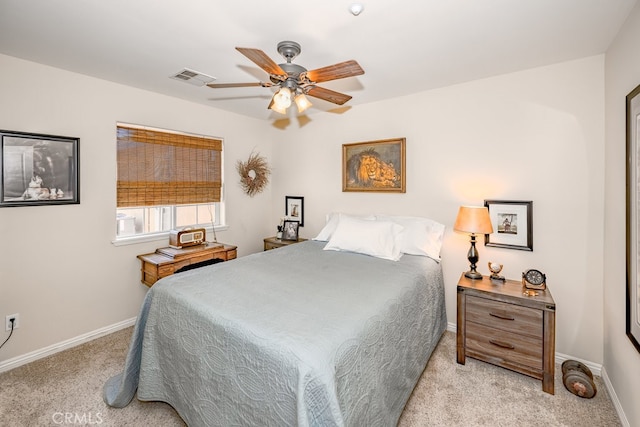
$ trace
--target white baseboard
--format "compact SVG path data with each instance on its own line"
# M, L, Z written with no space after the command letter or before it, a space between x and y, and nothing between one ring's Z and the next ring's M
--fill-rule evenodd
M135 325L136 317L87 333L65 341L10 359L0 362L0 373L4 372L59 352L79 345L128 327Z
M621 404L613 386L606 372L606 370L603 366L601 376L605 385L605 386L614 406L623 427L630 427L630 424L625 414Z
M569 360L573 360L578 361L584 364L591 370L592 374L597 376L601 376L602 369L602 365L598 364L588 361L564 354L556 352L555 356L555 360L556 364L560 364L561 365L564 361Z

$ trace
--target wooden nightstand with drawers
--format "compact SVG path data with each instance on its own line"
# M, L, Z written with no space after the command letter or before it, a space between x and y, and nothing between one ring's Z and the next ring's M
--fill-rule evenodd
M278 248L292 244L299 243L308 239L300 238L296 241L283 240L276 237L269 237L263 239L264 243L264 251Z
M542 380L542 390L554 395L555 349L555 303L548 288L544 291L537 291L537 296L524 296L522 283L518 281L493 282L486 276L477 280L468 279L463 274L458 282L457 291L457 362L464 365L466 357L471 357Z

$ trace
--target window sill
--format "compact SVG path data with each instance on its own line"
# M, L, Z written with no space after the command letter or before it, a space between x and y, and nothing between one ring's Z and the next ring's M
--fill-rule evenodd
M114 239L111 243L116 247L150 242L157 241L163 241L167 244L169 237L169 232L163 232L150 235L131 236L122 237ZM229 230L229 225L220 225L215 227L216 232ZM204 227L207 232L208 238L207 240L211 241L211 237L213 237L213 232L211 227Z

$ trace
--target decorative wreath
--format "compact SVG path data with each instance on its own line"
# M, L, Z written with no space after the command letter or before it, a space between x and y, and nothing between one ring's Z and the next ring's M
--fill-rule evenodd
M266 159L257 153L252 153L246 162L238 160L236 164L236 168L240 176L240 183L245 193L251 197L263 191L269 181L269 176L271 171Z

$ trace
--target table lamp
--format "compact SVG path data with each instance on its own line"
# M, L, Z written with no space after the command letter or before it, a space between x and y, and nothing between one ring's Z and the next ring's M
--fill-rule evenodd
M471 246L468 252L468 259L470 263L470 271L465 273L465 277L472 279L481 279L482 275L476 271L476 264L479 259L478 253L475 246L476 240L476 234L492 234L493 230L489 214L487 207L467 206L460 206L458 214L454 226L455 231L470 233L471 237Z

